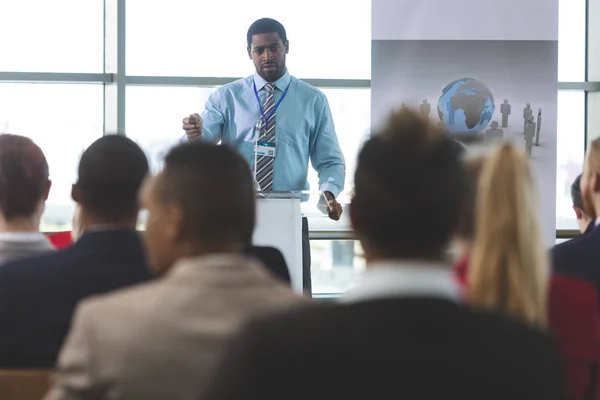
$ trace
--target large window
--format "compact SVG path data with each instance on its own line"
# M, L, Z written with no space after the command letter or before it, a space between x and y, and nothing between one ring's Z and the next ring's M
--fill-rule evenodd
M565 82L577 82L585 80L586 26L586 0L559 0L559 48L558 71L558 80Z
M255 20L267 15L280 21L286 28L290 45L288 60L291 73L302 78L351 78L370 79L370 1L317 0L289 1L265 0L225 0L209 2L186 0L172 0L168 2L150 2L143 0L127 0L127 74L132 75L233 77L247 76L252 73L252 64L246 51L246 36L249 25Z
M101 72L103 68L103 14L104 4L103 0L1 0L0 5L0 71L37 72Z
M571 185L577 176L581 173L584 155L585 131L585 97L584 92L576 91L559 91L558 97L557 134L557 180L556 223L557 229L579 229L572 207L571 192Z
M370 133L371 18L370 1L316 0L291 1L261 0L226 0L211 2L192 0L150 1L138 0L7 0L0 2L0 130L31 136L43 149L49 161L53 183L43 227L49 230L68 228L71 215L70 186L76 178L76 167L80 154L88 144L105 133L124 132L145 148L154 170L159 169L163 154L182 137L181 120L188 114L201 111L208 96L218 87L229 80L251 75L254 67L246 52L246 31L254 20L267 15L281 21L287 29L290 46L287 62L291 73L298 78L313 80L326 95L331 107L339 140L347 162L346 189L339 200L347 204L352 188L356 157L361 145ZM587 82L600 69L597 44L600 38L586 11L600 10L600 0L559 0L558 125L557 150L557 229L576 229L571 207L570 183L581 170L586 143L600 134L600 101L598 85ZM331 221L315 207L312 197L302 210L310 219L311 230L325 240L313 241L313 267L316 292L344 291L352 285L364 265L357 244L346 240L349 227L347 212L339 223ZM311 168L308 179L313 190L318 190L318 176ZM104 65L110 65L110 74L104 74Z
M103 89L101 85L64 84L29 84L19 83L9 84L0 84L0 131L24 135L33 139L42 149L49 164L52 185L43 220L42 229L52 231L69 227L73 205L70 197L72 185L76 179L79 158L84 149L102 134L103 121L102 117L103 101Z

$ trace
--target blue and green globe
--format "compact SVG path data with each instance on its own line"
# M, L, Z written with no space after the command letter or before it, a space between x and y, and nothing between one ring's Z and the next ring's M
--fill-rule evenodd
M464 134L471 133L475 134L485 129L490 122L495 110L494 97L490 89L482 82L472 78L462 78L449 83L443 90L438 102L438 113L440 118L444 123L449 132Z

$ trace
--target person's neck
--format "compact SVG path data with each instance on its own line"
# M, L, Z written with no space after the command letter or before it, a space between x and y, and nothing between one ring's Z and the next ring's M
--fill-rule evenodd
M199 257L217 254L239 254L243 253L247 246L246 246L241 243L223 241L223 242L189 241L188 242L182 243L178 245L178 258Z
M420 254L409 255L405 255L391 254L387 255L383 254L379 255L369 255L365 254L365 259L367 268L373 268L382 263L391 263L389 262L406 263L416 262L423 263L435 263L435 264L444 262L445 260L444 256L439 254L438 255L428 254L418 255Z
M137 223L137 218L134 217L111 221L82 215L80 220L81 228L81 232L84 233L91 231L98 230L135 230Z
M13 220L8 221L1 217L0 218L0 233L35 233L39 232L40 221L40 217L34 216L35 217L24 218L20 218Z
M282 72L281 74L274 78L269 79L269 78L266 77L261 75L261 77L267 81L267 82L272 84L273 83L280 79L285 75L287 71L287 67L285 67ZM260 76L260 73L259 74Z

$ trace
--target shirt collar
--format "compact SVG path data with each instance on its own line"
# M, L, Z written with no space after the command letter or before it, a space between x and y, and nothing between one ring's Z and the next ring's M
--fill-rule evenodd
M29 242L33 242L46 239L46 237L43 233L39 232L4 232L0 234L0 240L10 241Z
M283 76L274 82L273 81L273 85L279 90L283 92L288 88L291 78L291 76L286 67L286 71ZM268 82L263 78L255 71L253 78L256 86L257 91L261 91Z
M460 299L460 289L452 275L451 266L441 262L411 261L390 260L370 263L361 283L355 288L348 292L343 299L344 302L356 302L375 299L403 297L407 296L416 297L438 297L455 301Z

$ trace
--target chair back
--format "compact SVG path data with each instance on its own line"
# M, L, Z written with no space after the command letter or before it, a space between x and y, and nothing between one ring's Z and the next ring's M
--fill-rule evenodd
M22 370L0 370L0 399L21 400L39 400L43 398L50 386L50 382L51 370L30 370L24 369Z

